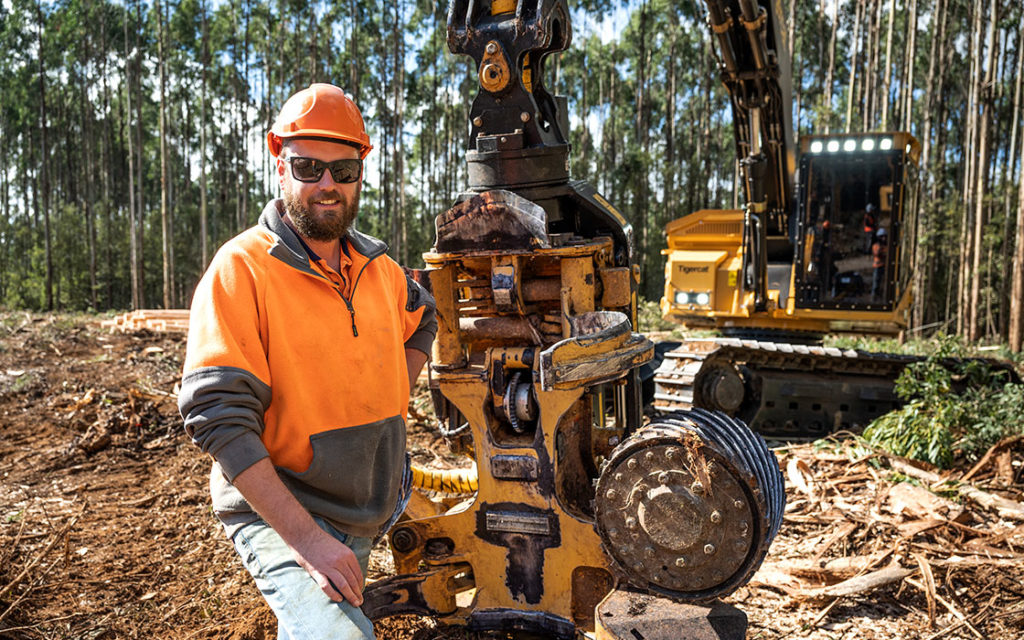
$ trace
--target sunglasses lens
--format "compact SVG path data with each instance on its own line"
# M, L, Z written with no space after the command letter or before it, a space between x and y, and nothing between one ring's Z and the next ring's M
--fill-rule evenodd
M295 157L290 159L293 177L297 180L304 182L315 182L319 181L324 171L324 166L313 158Z
M344 159L331 163L331 171L333 180L338 183L351 183L356 181L360 178L362 164L360 160L356 159Z

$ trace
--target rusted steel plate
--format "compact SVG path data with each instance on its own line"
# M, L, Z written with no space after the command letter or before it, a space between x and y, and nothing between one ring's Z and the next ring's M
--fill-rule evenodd
M721 602L705 606L678 603L662 597L620 590L614 590L597 606L595 620L595 640L677 640L745 640L747 627L747 617L741 610Z

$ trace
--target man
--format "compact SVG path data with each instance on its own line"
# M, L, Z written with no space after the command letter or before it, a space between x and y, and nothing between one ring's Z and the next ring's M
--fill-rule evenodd
M863 218L863 227L865 242L865 253L871 253L871 249L877 228L877 221L875 213L875 207L872 203L868 203L865 208Z
M267 137L283 196L266 205L257 224L222 246L199 284L193 300L179 406L189 436L214 459L210 482L214 509L279 622L279 638L373 638L372 624L358 608L371 545L400 507L405 459L405 416L410 388L424 365L436 328L433 299L385 255L385 244L352 229L362 184L362 161L371 148L359 110L340 88L317 83L289 98Z
M872 246L872 266L873 270L871 294L872 301L876 301L883 293L885 284L884 280L887 260L887 242L886 231L884 227L879 227L875 234L875 240Z

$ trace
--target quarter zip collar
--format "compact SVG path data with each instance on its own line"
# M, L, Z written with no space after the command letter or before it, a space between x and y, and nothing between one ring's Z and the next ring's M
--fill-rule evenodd
M271 234L275 241L267 252L273 257L300 271L325 281L336 291L350 313L353 335L358 338L358 332L355 321L355 309L353 305L357 286L363 272L372 260L385 254L388 247L383 241L351 229L342 240L342 248L352 261L354 267L361 262L351 287L351 296L347 297L324 275L312 267L310 263L311 257L304 242L300 238L284 221L281 214L284 202L279 198L270 201L264 208L259 219L259 226ZM352 256L353 251L359 256ZM365 261L358 259L360 255Z
M273 234L276 240L269 250L269 254L297 269L318 277L323 277L310 267L308 256L298 236L284 221L281 214L284 202L279 198L270 201L264 208L259 219L259 226ZM351 228L345 238L349 248L370 261L386 253L388 246L382 241Z

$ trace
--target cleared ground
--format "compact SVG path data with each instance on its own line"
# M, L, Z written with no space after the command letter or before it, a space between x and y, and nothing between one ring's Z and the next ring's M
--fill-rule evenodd
M174 399L185 344L183 334L109 334L92 319L0 314L0 638L209 638L256 639L276 637L276 624L211 514L206 486L209 463L184 436ZM868 453L852 461L848 451L803 446L779 452L787 477L790 504L782 531L765 566L752 583L729 599L751 617L750 638L856 639L967 638L1016 639L1024 637L1024 533L1019 520L950 491L930 502L926 481L898 482L909 477L888 459ZM970 479L973 485L1010 501L1021 501L1023 445L1011 442ZM429 423L429 404L422 388L411 404L410 444L418 464L455 465ZM457 637L456 633L432 629L430 621L407 617L379 625L381 639ZM371 579L388 571L384 548L375 551ZM866 588L844 581L857 575L877 579L901 577ZM836 595L842 584L851 595Z

